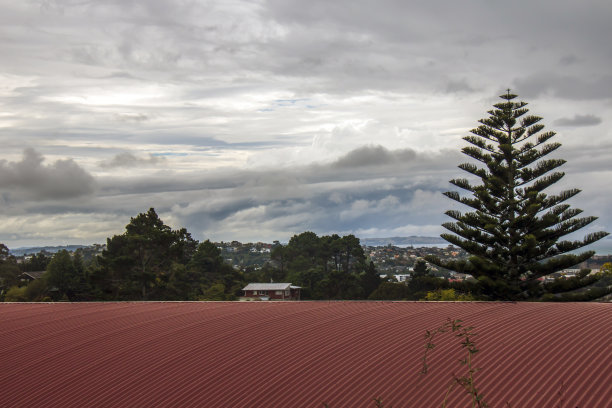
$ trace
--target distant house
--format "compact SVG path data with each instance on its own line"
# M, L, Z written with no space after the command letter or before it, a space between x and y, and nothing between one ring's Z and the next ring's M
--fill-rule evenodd
M268 300L300 300L300 291L301 287L297 286L292 286L291 283L250 283L245 287L243 289L245 298Z
M34 280L40 279L42 276L46 271L33 271L31 272L23 272L20 276L21 281L26 281L30 282Z

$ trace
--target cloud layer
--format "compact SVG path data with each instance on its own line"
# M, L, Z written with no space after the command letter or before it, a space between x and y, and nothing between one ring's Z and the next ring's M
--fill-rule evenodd
M582 187L575 204L601 219L593 229L612 229L612 218L608 214L611 141L612 55L608 50L612 6L605 2L536 1L527 9L516 5L480 0L415 4L402 1L298 1L294 0L185 2L172 0L79 2L69 0L0 3L0 21L4 33L0 46L0 139L4 145L0 159L0 241L10 245L102 242L111 233L121 233L130 216L154 206L168 224L187 227L198 239L287 240L292 234L310 230L320 233L356 233L365 236L438 234L450 203L440 193L450 188L447 179L457 177L464 137L509 86L530 104L531 113L541 116L564 146L557 154L568 159L566 179L557 187Z

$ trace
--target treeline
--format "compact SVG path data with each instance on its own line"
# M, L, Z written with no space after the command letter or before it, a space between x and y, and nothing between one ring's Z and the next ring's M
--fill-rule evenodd
M123 234L108 238L106 248L101 254L85 262L81 250L75 251L73 256L65 250L57 252L42 269L46 271L40 279L36 279L25 285L18 278L19 266L11 264L10 256L2 256L0 270L7 270L1 275L5 301L110 301L133 300L233 300L242 287L244 280L239 272L224 262L219 249L209 241L199 243L184 229L173 230L160 219L152 207L148 212L139 214L131 219ZM21 268L27 270L40 270L44 261L40 256L35 256Z
M151 209L131 219L123 234L108 238L106 248L101 255L93 256L80 248L72 254L63 249L51 257L41 253L18 265L3 244L0 256L0 297L6 301L75 301L176 300L233 300L242 294L241 289L249 282L290 282L303 286L302 299L364 299L378 287L380 279L374 265L366 259L358 239L351 235L343 237L335 236L317 237L312 231L294 236L287 246L278 245L272 250L272 260L260 268L235 269L224 261L219 248L208 240L199 244L186 229L173 230L160 219L155 210ZM41 278L27 282L19 277L26 271L45 271Z
M288 282L302 287L301 299L331 300L354 299L387 300L493 300L483 296L481 283L476 280L455 282L432 276L424 259L417 260L410 280L404 283L395 282L393 277L381 278L373 262L367 258L358 238L352 235L343 236L333 235L319 237L312 231L293 236L287 245L276 244L272 249L270 260L262 268L250 266L240 270L233 267L224 261L219 248L208 240L199 244L185 228L174 230L165 225L152 208L148 212L139 214L131 219L123 234L108 238L106 248L99 256L87 248L78 249L71 254L64 249L53 255L42 253L34 255L24 262L18 264L5 245L0 244L0 301L124 301L147 300L234 300L242 294L242 288L249 282ZM542 300L589 300L583 292L572 292L588 279L593 281L592 291L604 291L610 284L612 265L606 264L598 276L587 276L588 269L574 279L558 280L543 286L550 295ZM23 272L45 271L40 278L29 281L23 279ZM552 294L570 291L566 297L560 297Z
M428 291L448 288L448 282L428 275L424 261L417 265L415 278L408 285L388 282L380 277L376 267L366 256L358 238L352 235L343 236L335 235L318 237L314 232L304 232L291 238L287 245L278 244L271 250L271 260L260 268L250 267L239 270L224 262L220 249L210 241L200 243L193 239L186 229L173 230L160 219L155 210L151 209L131 219L123 234L108 238L106 248L100 255L92 255L87 248L75 250L72 254L63 249L54 255L39 253L18 265L5 246L0 244L0 301L105 301L138 300L233 300L242 294L241 290L248 282L288 282L302 287L302 299L419 299L425 297ZM46 271L41 277L28 282L22 279L22 272Z

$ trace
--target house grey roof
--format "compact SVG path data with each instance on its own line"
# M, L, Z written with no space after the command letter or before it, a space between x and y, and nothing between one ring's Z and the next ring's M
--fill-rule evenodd
M40 279L42 276L46 271L32 271L28 272L23 272L22 275L25 275L32 279Z
M256 290L260 291L271 290L289 290L291 286L291 283L250 283L242 290Z

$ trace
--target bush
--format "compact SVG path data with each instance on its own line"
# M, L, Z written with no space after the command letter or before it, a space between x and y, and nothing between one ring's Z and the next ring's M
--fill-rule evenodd
M26 291L27 287L23 287L13 286L6 293L4 301L7 302L24 302L28 300L26 293Z
M434 291L427 292L426 297L421 300L432 301L473 301L476 299L469 293L466 294L462 293L458 293L452 288L448 289L438 289Z

